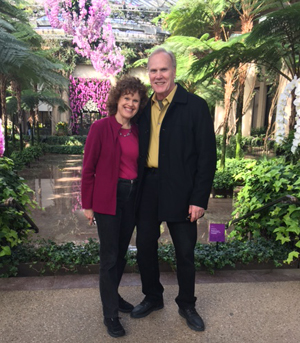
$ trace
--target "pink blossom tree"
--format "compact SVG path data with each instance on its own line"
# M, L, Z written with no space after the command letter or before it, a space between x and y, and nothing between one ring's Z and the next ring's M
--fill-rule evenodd
M75 51L84 57L90 59L95 69L100 72L105 76L111 75L115 75L121 71L124 63L124 56L121 55L120 49L116 46L112 28L109 22L109 16L111 11L107 0L46 0L44 3L45 10L52 27L57 28L61 28L67 33L73 36L73 42L75 45Z

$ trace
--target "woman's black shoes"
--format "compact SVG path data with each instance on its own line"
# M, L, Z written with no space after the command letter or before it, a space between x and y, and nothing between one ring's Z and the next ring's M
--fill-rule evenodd
M122 325L119 320L119 318L104 318L104 323L107 327L107 330L110 336L117 338L125 335L125 331Z

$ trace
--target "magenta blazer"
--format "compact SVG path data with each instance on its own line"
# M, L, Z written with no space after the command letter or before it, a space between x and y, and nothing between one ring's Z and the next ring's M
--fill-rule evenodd
M114 115L96 121L92 124L85 144L81 184L81 200L83 209L91 209L95 212L112 215L116 215L116 207L117 187L119 172L121 149L118 137L122 125L117 122ZM138 131L137 126L132 124L132 133L138 137Z

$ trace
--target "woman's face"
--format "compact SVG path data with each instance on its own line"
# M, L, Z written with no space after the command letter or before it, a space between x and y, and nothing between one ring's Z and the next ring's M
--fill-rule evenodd
M121 123L129 121L129 120L135 116L139 109L140 103L140 96L138 92L133 93L135 94L130 93L121 95L118 102L116 117L117 121Z

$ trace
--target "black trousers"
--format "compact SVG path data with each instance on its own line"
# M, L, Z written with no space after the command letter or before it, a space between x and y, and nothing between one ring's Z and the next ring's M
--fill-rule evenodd
M119 301L118 289L124 270L126 263L125 257L135 224L134 204L136 192L136 183L130 183L123 180L119 180L117 190L117 202L116 215L111 215L94 213L97 225L100 244L100 276L99 285L104 317L111 318L118 317L118 299Z
M164 289L159 279L160 277L157 251L158 247L158 240L160 236L160 229L161 221L158 220L158 172L146 169L143 184L141 199L139 205L137 223L137 258L142 284L142 291L145 295L145 300L154 302L163 300L163 293ZM175 249L177 264L177 276L179 288L179 293L175 300L179 307L183 308L194 307L196 302L195 291L195 279L194 250L197 239L197 226L196 222L185 221L183 222L167 222L169 230Z

